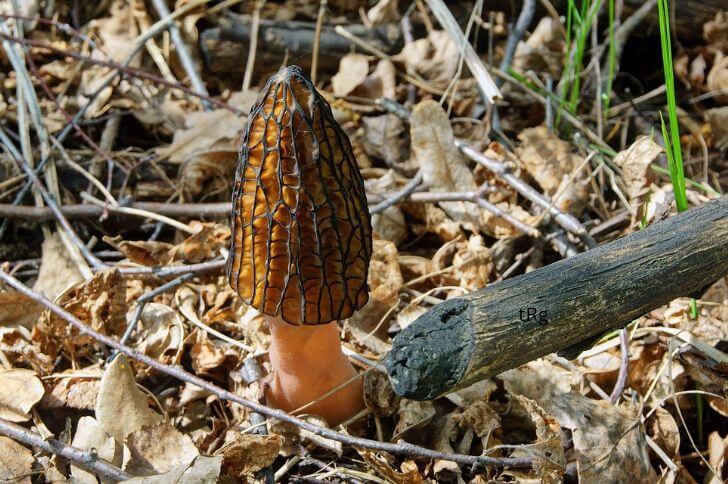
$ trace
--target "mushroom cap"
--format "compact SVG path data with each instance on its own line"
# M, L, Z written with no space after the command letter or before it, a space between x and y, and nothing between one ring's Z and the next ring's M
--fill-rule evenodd
M227 266L230 283L243 300L265 314L279 317L291 324L323 324L349 317L368 301L367 275L372 249L372 231L363 180L358 168L349 139L335 119L329 105L298 66L290 66L282 69L268 80L258 100L250 112L237 167L232 202L232 242Z

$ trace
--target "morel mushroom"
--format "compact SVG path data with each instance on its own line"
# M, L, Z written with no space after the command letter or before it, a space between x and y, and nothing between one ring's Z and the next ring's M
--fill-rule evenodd
M371 224L363 182L348 137L334 118L330 107L298 66L283 69L269 79L259 99L251 110L243 139L233 192L232 243L228 264L230 284L243 300L266 315L272 338L269 355L273 372L266 395L271 405L291 412L347 382L345 386L307 408L306 412L322 416L333 426L345 421L363 408L362 382L341 349L337 320L348 318L368 301L367 273L372 249Z

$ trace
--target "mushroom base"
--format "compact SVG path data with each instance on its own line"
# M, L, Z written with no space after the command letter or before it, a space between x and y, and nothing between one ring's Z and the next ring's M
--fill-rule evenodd
M363 383L356 370L342 351L338 325L334 322L325 325L305 326L293 326L279 318L267 316L267 320L270 328L272 339L269 349L269 357L273 371L266 394L268 404L286 411L292 412L316 400L300 412L322 416L331 426L335 426L351 418L364 408ZM322 399L321 396L341 385L345 386Z

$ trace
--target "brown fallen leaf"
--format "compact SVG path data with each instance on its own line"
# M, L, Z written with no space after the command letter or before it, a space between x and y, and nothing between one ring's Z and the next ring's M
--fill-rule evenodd
M0 418L8 420L12 422L25 422L31 418L30 411L43 397L45 390L42 383L34 371L25 369L0 369L0 412Z
M398 22L400 17L398 9L399 5L399 0L379 0L376 5L367 11L367 18L372 26L375 26L387 23L394 23Z
M432 192L462 191L475 190L477 186L473 174L467 166L463 156L454 144L454 135L447 115L443 108L436 102L432 100L425 100L416 105L412 112L410 123L410 132L413 154L423 175L424 182ZM471 202L440 202L440 206L456 221L469 222L476 228L480 227L479 216L480 210Z
M51 236L44 240L42 244L42 257L37 280L33 286L34 290L39 292L53 301L57 296L70 287L82 281L83 277L76 265L68 254L65 246L61 240L60 232L54 232Z
M578 393L577 374L568 373L541 359L500 374L507 391L514 395L521 395L534 401L547 412L555 417L561 427L572 430L577 466L580 482L588 483L615 482L648 482L656 477L649 463L644 427L639 423L639 417L620 407L616 407L609 402L593 400Z
M200 455L195 458L191 464L177 467L164 474L142 477L135 477L122 482L128 484L215 484L219 482L219 477L223 458L220 456L209 457Z
M417 401L402 398L399 406L397 423L392 436L391 440L395 442L403 436L406 432L422 428L431 422L436 413L433 403L430 401Z
M534 456L534 470L544 483L555 483L562 482L566 464L560 426L557 420L534 401L521 395L514 395L518 403L524 407L536 427L537 440L526 453Z
M706 90L711 91L724 92L728 91L728 56L720 57L721 53L718 53L711 69L708 74L706 84ZM728 103L728 95L718 95L715 99L722 103Z
M704 115L711 128L712 144L715 148L722 149L728 142L728 106L721 106L723 107L712 108L705 111Z
M75 434L71 445L78 448L86 450L91 450L101 458L106 460L116 466L121 466L123 457L123 448L121 444L115 441L115 439L103 430L100 425L93 417L87 416L82 416L79 420L77 425ZM95 484L97 480L94 474L74 465L71 465L71 476L80 483L87 484ZM110 482L104 479L103 482Z
M364 458L368 465L383 477L388 482L399 484L416 484L424 482L422 477L415 464L412 470L404 472L399 472L395 470L393 466L394 460L390 455L379 452L373 452L366 450L356 448L360 455Z
M141 342L138 349L152 358L161 359L168 364L178 364L181 357L182 347L184 340L184 326L178 312L166 305L152 302L145 305L139 318L142 328L139 338Z
M234 436L220 447L214 454L223 457L223 471L228 474L241 479L252 475L273 463L281 448L283 441L282 437L275 435L263 435L248 433L243 434L236 431L228 433Z
M166 473L176 468L189 466L200 453L189 436L180 432L169 422L160 420L160 422L145 424L127 435L124 442L129 451L129 458L123 468L133 475L152 475Z
M413 42L405 44L402 51L393 58L397 61L401 62L429 81L434 86L443 88L447 86L455 76L457 71L460 57L460 51L457 44L447 32L439 30L431 30L426 38L418 39Z
M545 126L541 125L536 127L523 130L518 137L522 144L515 149L519 159L528 173L549 196L555 195L564 177L568 177L571 172L577 167L580 161L578 156L571 152L571 144L559 138Z
M338 73L332 77L332 87L335 96L346 96L350 94L359 86L363 83L367 76L369 71L369 61L365 55L356 53L350 53L343 56L340 61Z
M112 436L119 442L123 442L126 436L144 426L156 423L161 420L161 416L149 408L146 395L138 388L127 357L123 354L118 354L105 370L100 383L99 393L96 403L95 412L96 418L103 430Z
M615 164L621 167L624 174L624 180L627 186L628 196L633 199L637 199L645 193L645 189L654 181L655 177L653 172L650 168L650 166L660 154L664 152L663 148L654 142L651 137L640 135L636 139L631 146L617 154L614 159Z
M722 438L718 431L713 431L708 438L708 459L711 466L719 475L717 475L710 471L704 482L708 484L717 484L724 483L728 476L728 472L725 468L725 463L728 462L728 436Z
M11 482L14 484L31 484L32 468L34 460L31 450L16 442L8 437L0 436L0 481L5 482Z
M43 311L43 307L38 304L26 296L13 290L0 293L0 326L20 325L26 328L32 328L38 320Z
M99 390L101 373L98 369L90 368L86 368L82 370L68 370L60 374L52 390L46 394L41 403L42 408L53 409L68 408L82 410L94 410ZM97 373L99 378L93 378Z

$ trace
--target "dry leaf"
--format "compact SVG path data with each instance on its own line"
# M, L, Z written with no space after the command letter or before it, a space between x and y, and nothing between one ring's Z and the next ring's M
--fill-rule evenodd
M31 484L32 468L34 460L31 450L16 442L8 437L0 436L0 481L16 484Z
M381 475L388 483L403 484L417 484L423 481L416 464L412 470L405 472L397 472L392 466L394 460L389 454L377 453L362 449L356 449L359 453L373 469Z
M146 424L128 434L124 442L130 453L130 457L123 468L134 475L152 475L166 473L176 468L189 466L199 453L191 438L177 430L171 423L164 421Z
M522 395L536 402L547 412L555 417L561 427L572 430L580 483L619 482L648 482L656 477L649 463L644 427L639 423L639 417L606 401L596 401L582 395L577 391L578 376L559 369L544 360L537 360L501 374L506 390L515 395Z
M516 150L517 155L528 173L543 189L549 197L556 193L564 177L568 177L572 171L578 166L580 160L577 155L573 154L569 143L560 139L544 125L523 130L517 137L522 143Z
M410 122L410 133L413 153L419 165L424 181L432 192L461 191L473 190L477 188L473 174L468 168L463 156L454 144L454 135L447 115L443 108L436 102L431 100L427 100L419 103L413 110ZM469 222L478 227L480 210L472 202L441 202L440 206L455 220Z
M157 149L158 155L172 163L184 163L194 159L200 154L215 151L221 151L236 152L240 134L246 125L246 118L238 116L229 110L220 108L210 111L205 111L188 113L185 118L185 128L176 130L171 144ZM247 113L259 95L256 91L243 91L235 93L227 103Z
M557 420L534 401L521 395L514 395L519 404L523 406L536 427L537 442L529 450L529 456L531 450L535 450L534 469L544 483L551 483L562 482L566 464L560 426Z
M633 199L641 197L644 193L645 188L649 186L654 180L654 175L650 167L660 154L664 152L663 148L655 143L651 137L640 135L630 147L616 155L614 159L615 164L621 167L623 171L629 197Z
M121 335L126 327L126 281L115 268L97 272L91 279L68 290L57 299L57 304L93 329L103 334L112 335ZM33 331L33 340L39 344L43 352L55 359L61 347L74 359L81 350L85 355L98 345L92 337L81 333L56 314L45 311Z
M446 87L452 80L456 74L460 58L460 50L457 44L447 32L438 30L429 31L428 37L405 44L402 51L393 58L405 64L437 87Z
M708 484L718 484L726 482L725 479L728 478L728 472L725 468L725 464L728 460L728 437L722 437L716 430L709 435L708 442L708 459L712 468L722 475L716 475L709 471L709 476L706 476L705 482Z
M26 328L32 328L38 320L44 309L42 306L21 293L11 290L12 291L0 293L0 326L20 325Z
M562 57L565 44L564 31L560 21L549 16L544 16L540 20L527 40L518 42L513 59L513 68L516 72L523 73L529 70L537 72L550 72L552 76L557 77L561 74L562 66Z
M373 242L373 250L368 275L368 281L370 289L370 297L369 302L349 319L349 324L355 337L359 343L363 344L378 352L384 352L388 350L388 344L383 344L387 339L387 324L380 324L388 311L399 302L399 292L403 284L403 280L398 263L398 252L396 246L391 242L375 238Z
M168 356L164 361L168 364L175 364L179 363L184 336L184 327L178 312L165 305L151 302L145 305L140 316L139 320L143 329L139 338L141 342L138 349L150 357L157 359Z
M495 429L501 427L501 422L500 417L496 411L492 409L485 400L478 400L467 406L463 412L454 416L456 422L462 427L468 426L472 428L478 437L486 437Z
M101 373L98 369L87 368L81 371L73 370L68 370L60 374L53 389L42 399L41 407L51 409L69 408L83 410L94 410L99 390ZM98 374L99 378L93 378L94 374Z
M34 290L39 292L48 298L53 300L64 291L70 287L82 281L83 277L75 264L68 254L65 246L61 240L59 232L54 232L51 236L44 240L42 244L42 257L37 280L33 286Z
M162 418L149 408L146 395L138 388L127 357L123 354L118 354L106 369L101 380L95 411L96 418L104 431L111 435L119 442L123 442L126 436L145 425L154 424Z
M356 88L362 84L368 75L369 67L368 59L365 55L356 53L349 53L342 57L339 64L339 71L332 77L332 87L335 96L346 96L352 93Z
M232 439L225 442L221 448L214 453L223 457L223 469L228 474L240 478L244 478L251 475L272 464L280 451L283 440L279 435L263 435L248 433L244 434L234 431Z
M400 165L405 159L408 154L406 139L407 134L405 124L400 118L393 114L385 114L383 115L362 117L362 127L364 132L364 136L362 140L362 145L368 155L383 160L387 166L392 167ZM388 183L386 188L390 190L394 189ZM389 181L385 179L384 182Z
M715 60L713 66L709 72L707 78L706 87L707 91L718 91L723 92L728 91L728 56L723 57ZM715 99L722 103L728 103L728 95L718 95ZM718 57L720 53L715 56Z
M400 397L395 394L388 377L384 373L377 371L364 373L364 398L367 408L375 414L387 417L392 415L399 409Z
M164 474L145 477L136 477L122 482L125 484L214 484L218 483L223 458L220 456L209 457L200 455L196 457L190 465L180 466Z
M391 440L396 441L402 437L406 432L419 429L431 422L436 413L433 403L430 401L418 401L401 398L400 405L398 412L398 420Z
M30 411L42 398L45 391L42 383L34 371L23 369L0 369L0 412L0 418L8 420L12 422L23 422L31 419Z
M681 441L679 428L673 416L664 408L658 406L647 422L646 426L653 440L665 453L669 458L675 461L680 461L680 441Z
M78 422L75 434L71 445L78 448L86 450L91 450L101 458L117 466L121 465L123 457L123 448L115 439L105 432L94 418L89 416L82 416ZM97 480L94 474L71 464L71 474L77 482L85 484L96 484ZM101 482L114 482L103 478Z
M372 26L376 26L387 23L395 23L399 21L398 0L379 0L376 5L367 11L367 18Z

